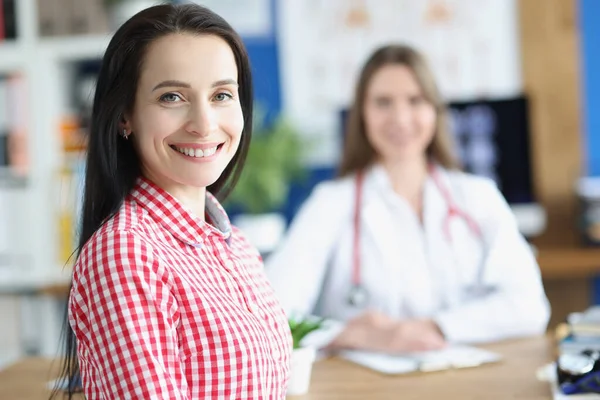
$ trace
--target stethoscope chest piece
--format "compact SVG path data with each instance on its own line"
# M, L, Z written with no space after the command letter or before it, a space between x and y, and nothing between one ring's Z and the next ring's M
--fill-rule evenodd
M354 285L351 289L348 296L348 302L351 306L359 308L363 307L367 304L368 300L368 294L365 288L361 285Z
M556 369L559 387L563 393L568 395L579 393L600 393L600 368L599 364L600 356L600 352L593 350L587 350L574 354L568 353L560 355L556 364Z

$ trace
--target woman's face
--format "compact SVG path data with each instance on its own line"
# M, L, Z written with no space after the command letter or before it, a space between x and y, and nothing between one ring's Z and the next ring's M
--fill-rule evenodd
M208 35L173 34L158 39L149 46L141 71L133 111L127 116L125 127L130 129L132 133L130 137L140 157L143 175L168 191L179 191L190 187L201 188L209 186L218 179L238 149L244 124L244 120L238 93L238 72L233 52L227 43L217 36Z
M401 64L387 64L375 72L367 86L363 112L367 137L377 154L379 160L385 163L393 163L409 161L423 158L436 130L436 111L434 106L425 98L421 88L410 68Z

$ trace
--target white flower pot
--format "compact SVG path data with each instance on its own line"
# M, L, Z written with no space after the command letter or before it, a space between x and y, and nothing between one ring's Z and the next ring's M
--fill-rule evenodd
M290 377L287 390L287 395L302 395L307 393L309 389L312 369L316 356L316 349L313 347L303 347L305 348L294 349L291 356L291 364Z
M286 225L285 217L279 213L266 213L257 215L247 214L243 214L238 216L233 220L233 224L241 230L248 238L251 243L263 254L271 252L275 249L285 233Z
M111 6L108 11L110 27L114 32L125 22L130 18L139 12L154 5L158 4L156 0L123 0Z

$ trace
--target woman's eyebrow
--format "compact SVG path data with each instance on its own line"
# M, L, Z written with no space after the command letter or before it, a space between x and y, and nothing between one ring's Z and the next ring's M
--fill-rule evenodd
M167 80L161 82L155 86L152 90L152 91L156 91L158 89L166 87L174 87L191 88L191 85L188 83L176 80Z
M166 87L172 87L191 88L190 84L186 82L175 80L167 80L161 82L154 87L151 91L155 91L158 89ZM237 80L232 79L222 79L224 80L219 80L213 83L210 87L215 87L229 85L233 85L238 86Z
M219 80L213 83L212 85L213 89L215 87L229 85L233 85L238 86L238 84L236 80L232 79L222 79L224 80Z

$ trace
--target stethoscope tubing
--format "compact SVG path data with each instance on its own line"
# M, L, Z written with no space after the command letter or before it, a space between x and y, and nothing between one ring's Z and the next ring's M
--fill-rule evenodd
M364 176L364 171L360 170L356 172L355 181L355 196L353 222L353 256L352 287L349 294L348 302L355 307L359 307L368 301L368 294L362 282L361 271L361 213L363 196ZM452 238L450 231L450 222L453 217L458 217L463 219L472 233L483 242L483 235L479 226L473 218L459 207L453 200L448 188L443 183L435 166L431 163L429 166L429 173L437 188L446 202L448 209L442 228L447 241L451 244Z

